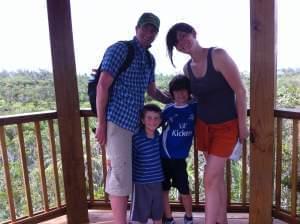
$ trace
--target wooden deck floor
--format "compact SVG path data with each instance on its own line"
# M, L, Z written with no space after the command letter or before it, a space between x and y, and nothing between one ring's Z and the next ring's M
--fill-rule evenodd
M113 224L111 211L105 210L106 211L100 210L89 210L89 216L90 224ZM249 223L248 219L249 215L245 213L230 213L228 214L229 224L245 224ZM42 222L42 224L67 224L66 216L62 216L45 222ZM194 224L204 224L204 213L194 213ZM183 222L183 218L184 213L180 212L177 212L173 214L173 215L177 224L182 224ZM275 219L274 218L273 223L274 224L285 224L285 222ZM152 223L150 220L148 223Z

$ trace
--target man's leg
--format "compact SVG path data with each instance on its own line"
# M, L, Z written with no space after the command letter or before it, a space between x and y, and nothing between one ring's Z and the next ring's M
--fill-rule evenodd
M132 146L132 132L125 129L119 127L111 122L108 122L107 129L107 157L110 161L111 164L107 171L105 191L109 194L110 198L110 202L114 219L114 223L123 224L127 223L126 214L127 208L128 196L131 192L132 188L132 160L131 156Z
M117 223L122 224L126 224L127 222L127 218L126 213L127 209L128 197L120 196L116 196L110 195L109 198L110 198L110 202L114 219L114 222Z

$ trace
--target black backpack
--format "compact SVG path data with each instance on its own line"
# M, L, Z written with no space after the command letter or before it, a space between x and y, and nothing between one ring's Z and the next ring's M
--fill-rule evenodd
M97 69L93 69L91 76L91 77L88 82L88 91L89 99L91 107L92 112L96 114L97 115L96 103L96 99L97 85L100 77L101 71L101 69L102 61ZM109 88L113 88L112 87L119 75L123 72L129 67L133 60L134 56L134 48L132 42L133 41L118 41L126 44L128 48L127 55L123 63L119 68L114 79L111 87Z

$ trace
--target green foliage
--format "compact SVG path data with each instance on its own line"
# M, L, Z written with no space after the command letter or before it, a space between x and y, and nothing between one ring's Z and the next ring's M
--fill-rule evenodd
M289 74L284 76L280 76L278 80L277 97L277 106L280 107L293 108L300 105L300 74Z
M54 85L52 74L47 71L41 70L39 71L22 71L10 72L4 71L0 72L0 115L9 115L21 113L43 111L56 109ZM10 173L12 181L14 199L17 216L19 217L27 214L27 205L23 183L22 167L17 136L17 130L15 125L5 127L7 149L8 153ZM43 209L43 202L37 151L34 125L32 124L23 124L23 132L25 141L26 159L29 172L30 186L33 208L35 212ZM300 107L300 73L294 73L289 70L288 74L278 76L277 93L277 107ZM49 141L48 126L46 122L40 122L41 130L43 153L48 195L50 206L55 206L56 200L54 185L53 165ZM95 199L100 199L104 198L103 184L102 168L101 155L91 136L92 152L92 169L94 193ZM0 156L0 222L9 219L8 205L4 175L4 164ZM238 162L232 164L232 200L236 201L240 201L241 169L241 164ZM89 108L87 89L88 75L77 75L79 94L80 108ZM289 176L290 170L288 163L290 159L290 151L289 147L291 132L285 131L283 139L283 170L284 176ZM57 155L58 169L62 203L64 203L63 180L57 124L55 125L56 151ZM158 74L156 77L156 84L160 90L168 90L168 84L173 76L169 75ZM200 200L204 200L203 181L204 159L202 155L199 156L200 193ZM194 193L194 167L191 162L193 157L192 152L188 166L188 171L191 182L191 189ZM241 76L248 90L250 81L249 74L243 73ZM289 192L287 187L283 187L283 194L288 198ZM172 190L171 195L171 199L177 199L177 193ZM146 103L153 101L146 95ZM95 126L95 119L92 119L90 126ZM83 136L83 144L85 150L86 148L85 139ZM288 183L289 179L283 180L283 182Z

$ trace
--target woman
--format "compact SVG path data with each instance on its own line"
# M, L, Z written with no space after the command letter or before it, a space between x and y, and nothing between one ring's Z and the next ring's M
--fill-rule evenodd
M173 48L175 47L179 52L190 55L191 58L184 67L184 74L190 78L191 82L191 90L198 103L197 112L196 135L196 143L197 149L203 151L206 161L204 176L205 198L205 224L224 224L228 223L226 209L227 203L226 194L227 196L224 177L224 173L226 162L232 151L237 141L243 142L248 135L248 131L246 125L246 91L242 83L237 66L225 50L218 48L205 48L200 45L196 38L196 32L194 28L188 24L184 23L177 23L168 30L166 39L168 52L171 61L173 65Z

